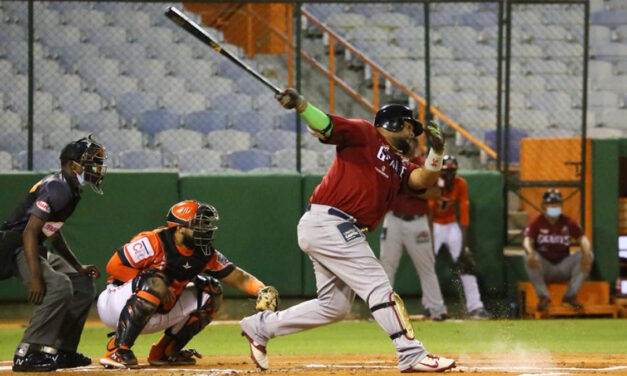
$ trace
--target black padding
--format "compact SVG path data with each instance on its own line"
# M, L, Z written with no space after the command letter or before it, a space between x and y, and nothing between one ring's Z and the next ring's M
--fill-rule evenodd
M397 305L395 301L388 301L390 302L381 303L374 306L370 308L371 312L374 312L380 309L386 308L389 307Z
M402 331L395 333L389 336L389 337L393 340L402 336L408 333L406 329L403 329Z

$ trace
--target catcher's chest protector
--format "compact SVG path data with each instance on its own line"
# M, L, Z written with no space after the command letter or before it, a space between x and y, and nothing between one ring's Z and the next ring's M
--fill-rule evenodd
M191 280L203 270L213 255L212 251L210 256L206 256L201 252L194 252L189 256L180 253L175 245L173 236L170 231L160 231L158 235L162 243L165 255L165 266L164 270L168 278L182 281Z

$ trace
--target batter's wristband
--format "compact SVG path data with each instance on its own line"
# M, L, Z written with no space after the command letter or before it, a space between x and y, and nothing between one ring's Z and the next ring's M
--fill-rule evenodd
M299 113L307 123L309 127L321 133L326 137L328 137L332 128L332 124L330 119L328 115L311 104L309 102L306 108L303 112Z
M437 154L433 149L430 149L429 153L424 165L427 170L434 171L440 171L442 167L442 155Z

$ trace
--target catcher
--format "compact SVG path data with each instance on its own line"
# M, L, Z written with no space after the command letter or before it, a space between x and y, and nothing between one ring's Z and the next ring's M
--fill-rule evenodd
M219 219L217 210L210 205L187 199L171 207L167 215L167 226L140 233L116 251L107 264L107 271L110 275L107 288L100 294L97 305L99 315L105 326L116 329L107 345L107 353L100 359L100 363L107 368L138 368L138 362L131 349L139 334L165 330L164 334L150 350L148 361L152 366L193 365L201 356L196 350L183 348L191 339L212 321L222 302L222 291L219 279L243 292L257 297L256 310L276 310L278 303L278 291L272 286L267 287L255 277L231 263L228 259L214 248L212 241L217 227L215 223Z

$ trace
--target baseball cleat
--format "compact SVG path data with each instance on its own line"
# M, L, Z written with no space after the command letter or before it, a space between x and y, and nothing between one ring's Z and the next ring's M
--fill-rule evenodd
M31 351L23 356L15 355L13 360L12 371L15 372L49 372L57 369L57 364L53 358L49 354L39 351Z
M167 356L164 354L158 358L153 356L153 352L152 349L148 359L149 364L156 366L188 365L196 365L196 358L202 358L202 356L199 352L194 349L181 349L178 353Z
M539 300L537 306L537 311L543 311L547 310L550 306L551 305L551 301L549 297L543 296L539 296L538 298Z
M131 368L139 368L138 362L132 350L120 348L118 347L113 350L106 353L105 356L100 359L99 363L106 368L117 368L122 369Z
M468 319L475 320L490 320L492 317L488 311L485 308L481 307L483 308L478 308L468 313Z
M442 372L456 367L455 360L430 354L426 355L422 360L411 367L401 371L401 373L408 373L431 372Z
M562 302L562 304L576 311L580 311L583 310L583 305L579 302L577 301L576 297L563 297Z
M267 370L269 367L269 363L266 350L266 347L261 345L257 343L243 330L241 333L242 336L246 337L249 343L250 351L250 356L253 361L256 365L256 366L262 370Z
M73 351L59 350L56 360L57 368L61 369L70 368L81 367L90 365L92 361L91 358L87 357L80 353Z

